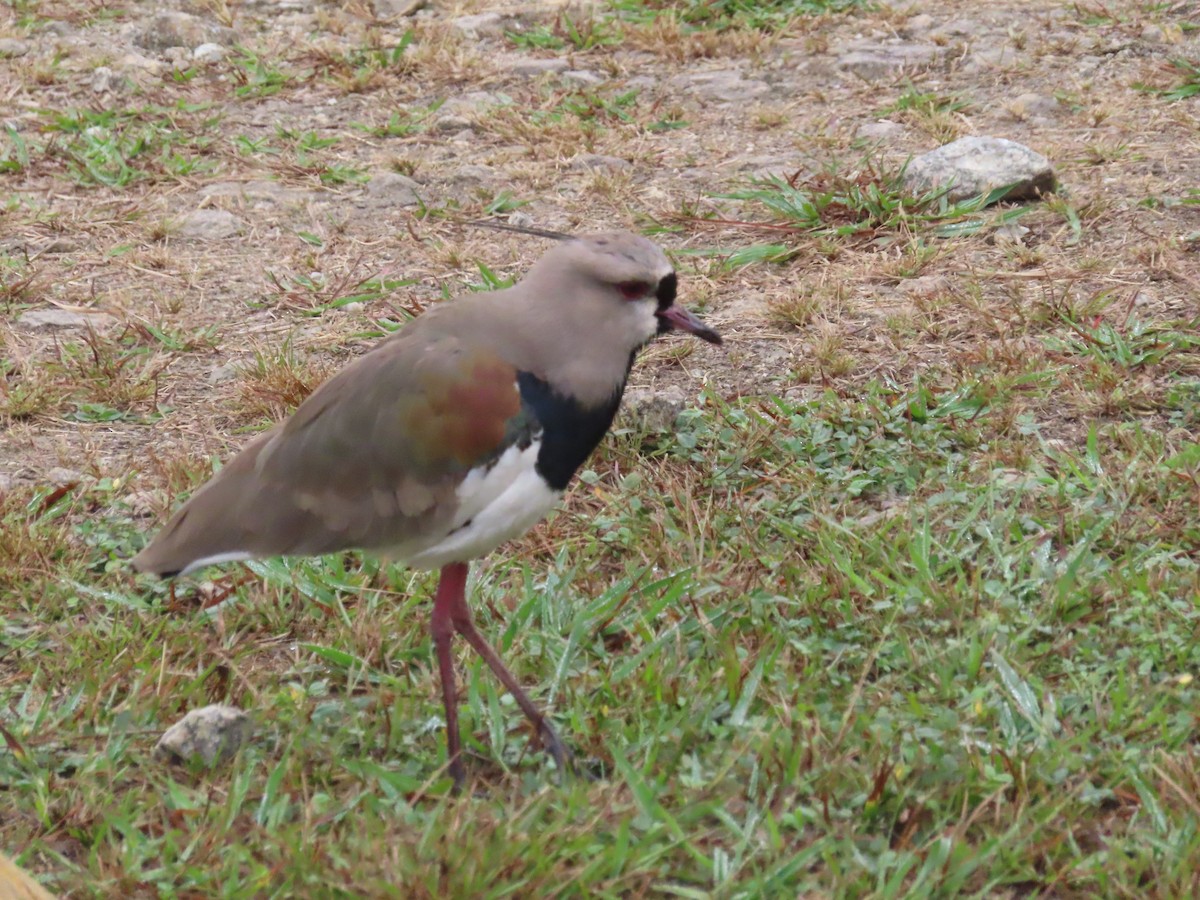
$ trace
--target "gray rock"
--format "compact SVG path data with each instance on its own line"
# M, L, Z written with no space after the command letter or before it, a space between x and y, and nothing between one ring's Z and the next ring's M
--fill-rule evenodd
M562 77L562 81L566 83L582 87L592 87L604 83L607 79L601 75L591 70L571 70L563 73Z
M511 27L511 22L509 18L497 12L485 12L477 14L458 17L450 21L450 26L460 32L468 39L477 40L484 38L496 38L503 37L505 31Z
M565 72L571 67L566 59L553 58L547 59L526 59L516 60L510 67L511 74L527 77L536 77L547 74L555 74Z
M128 72L144 72L153 76L161 76L164 67L161 62L136 53L127 53L122 56L116 65L121 69Z
M195 47L192 51L191 55L193 60L200 63L209 64L219 62L224 59L227 53L226 48L219 44L210 42L206 42Z
M586 153L575 156L570 163L570 168L574 170L596 170L600 169L615 170L622 170L631 168L632 164L628 161L622 158L597 154Z
M877 121L864 123L856 130L856 137L862 140L879 141L884 141L902 134L905 130L903 126L898 123L887 120L877 120Z
M115 325L117 321L113 316L98 312L69 310L56 307L29 310L21 314L16 321L17 325L32 331L42 331L88 329L100 330Z
M384 172L377 175L372 176L366 187L366 196L374 204L390 206L416 206L420 204L420 198L418 192L420 185L411 178L395 172Z
M371 4L377 17L381 19L388 19L412 16L427 5L427 0L371 0Z
M496 170L488 166L477 164L467 164L457 167L449 177L450 182L457 185L482 185L492 182L496 175Z
M904 175L905 185L915 193L922 193L950 184L947 196L952 203L1009 185L1009 191L1000 199L1011 200L1035 199L1056 189L1057 179L1051 164L1044 156L1014 141L990 137L966 137L915 158L910 162Z
M129 88L129 80L124 76L115 72L110 67L100 66L93 70L90 85L92 91L99 94L120 94Z
M0 58L14 58L24 56L29 52L30 44L26 41L14 38L0 38Z
M1061 109L1061 105L1055 97L1033 93L1025 93L1018 96L1008 103L1006 107L1008 111L1014 118L1022 120L1033 117L1047 117L1055 114Z
M901 42L892 44L853 44L840 53L836 61L837 68L851 73L867 81L889 79L901 72L928 68L940 59L942 50L934 44Z
M208 767L230 760L251 737L253 729L251 721L246 713L235 707L219 704L215 704L191 711L163 734L154 749L155 757L166 762L187 763L197 759Z
M238 33L233 29L183 12L160 12L144 27L134 32L133 41L136 45L148 50L161 51L174 46L194 47L206 43L215 43L228 47L239 42Z
M64 467L59 466L49 469L42 477L43 481L56 486L60 486L76 484L83 480L85 476L79 471Z
M992 233L992 239L994 244L1023 244L1024 237L1030 233L1031 229L1018 223L1010 223L996 228Z
M933 28L935 23L933 17L928 14L919 14L909 18L904 24L901 29L901 33L908 35L919 35L928 32Z
M243 229L243 222L231 213L220 209L200 209L186 214L176 223L175 234L181 237L202 240L219 240L240 234Z
M687 403L687 398L683 389L677 386L670 386L660 390L640 389L633 389L626 391L622 403L620 424L626 427L647 432L662 433L674 430L675 422Z
M690 73L673 77L670 81L671 85L698 97L728 103L748 101L772 92L769 84L756 79L747 79L738 70L718 70L714 71Z
M226 363L215 367L208 373L207 382L211 385L216 385L230 381L238 377L243 368L234 363Z
M472 123L470 120L462 116L454 115L444 115L439 117L433 122L433 130L444 133L457 132L471 129Z

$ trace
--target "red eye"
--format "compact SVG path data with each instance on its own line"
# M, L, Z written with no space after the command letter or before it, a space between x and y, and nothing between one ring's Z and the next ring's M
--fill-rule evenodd
M626 300L636 300L644 298L648 296L652 293L652 287L644 282L624 282L617 285L618 289Z

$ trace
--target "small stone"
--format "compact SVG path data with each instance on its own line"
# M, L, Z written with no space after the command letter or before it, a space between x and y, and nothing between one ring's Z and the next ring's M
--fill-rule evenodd
M155 757L163 761L185 764L197 759L208 767L230 760L250 738L253 730L250 718L241 710L231 706L216 704L193 710L163 734L154 749Z
M29 310L18 316L17 324L31 331L54 330L90 329L98 330L116 325L116 320L113 316L98 312L69 310L55 307L41 309Z
M464 164L455 169L449 178L450 182L457 185L480 185L490 183L496 175L496 170L488 166L477 164Z
M391 19L412 16L427 5L427 0L370 0L377 18L384 19Z
M515 75L529 77L535 77L547 74L553 74L565 72L570 68L568 61L564 59L550 58L552 59L523 59L516 62L512 65L510 71Z
M464 117L453 115L443 115L434 121L433 126L434 130L444 133L451 132L457 132L463 130L468 130L472 127L472 122Z
M928 68L941 56L941 50L934 44L900 42L893 44L871 44L859 43L849 46L836 60L837 68L847 71L866 81L877 81L891 78L900 72Z
M153 76L161 76L163 69L163 64L158 61L137 53L128 53L123 55L117 64L120 68L127 71L144 72Z
M957 140L911 160L904 174L905 185L915 193L920 194L949 185L946 197L952 203L1002 188L1008 188L1007 192L991 201L1036 199L1056 189L1057 179L1051 164L1044 156L1017 142L993 137L968 137Z
M118 74L108 67L100 66L93 70L90 85L92 91L99 94L115 94L123 92L128 88L129 83L125 76Z
M687 398L683 389L677 386L670 386L660 390L642 389L633 389L626 391L622 405L621 417L623 426L647 432L662 433L674 430L675 422L687 403Z
M239 35L235 30L186 13L178 12L163 12L158 14L142 29L134 33L133 42L144 49L161 52L171 46L182 46L193 47L208 42L231 46L239 42Z
M563 73L562 78L563 82L583 87L591 87L599 85L605 82L605 78L597 73L590 70L570 70Z
M55 485L59 487L76 484L83 480L84 476L81 472L64 467L54 467L45 473L42 480L46 483Z
M218 209L200 209L187 214L177 222L175 233L181 237L202 240L218 240L239 235L243 229L243 224L240 219L227 211Z
M856 137L861 140L882 141L898 136L904 132L904 126L889 120L877 120L879 121L863 123L856 131Z
M193 60L199 63L209 64L219 62L225 58L227 52L225 47L215 43L207 42L199 45L193 49L191 54Z
M1183 38L1183 32L1181 26L1175 23L1166 23L1160 24L1150 23L1143 28L1140 35L1142 40L1152 43L1163 43L1176 44L1181 42Z
M216 385L233 380L238 377L243 369L236 364L232 363L227 363L215 367L210 371L206 381L211 385Z
M930 31L934 25L934 20L932 16L928 14L919 14L909 18L903 27L904 34L918 35Z
M29 52L30 47L29 42L14 38L0 38L0 58L14 58L24 56Z
M1017 223L1010 223L996 228L992 233L993 242L996 244L1022 244L1024 236L1030 233L1030 229Z
M484 38L499 38L503 36L508 27L508 18L497 12L487 12L459 17L450 21L450 26L458 31L465 37L472 40L478 40Z
M1060 110L1061 106L1056 98L1035 93L1025 93L1018 96L1008 103L1006 107L1008 111L1013 117L1021 120L1036 116L1043 117L1052 115Z
M718 70L680 75L671 79L671 85L700 97L728 103L744 102L771 92L771 86L761 80L747 79L737 70Z
M573 158L569 167L574 170L597 170L601 169L614 170L621 170L631 168L632 163L622 158L597 154L580 154Z
M165 503L166 499L161 492L150 490L133 492L124 496L123 501L125 505L135 517L145 517L155 514Z
M372 201L381 205L396 206L417 206L421 202L418 192L420 185L411 178L395 172L384 172L371 177L366 186L366 195Z
M908 298L932 298L948 292L951 288L951 282L947 276L938 274L931 274L903 280L898 286L899 291Z

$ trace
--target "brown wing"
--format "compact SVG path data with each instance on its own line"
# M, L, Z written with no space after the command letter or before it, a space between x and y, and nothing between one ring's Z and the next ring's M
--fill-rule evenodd
M422 535L444 533L456 509L455 488L471 468L489 462L515 441L525 438L534 424L528 409L523 411L514 368L495 355L450 336L427 338L420 341L393 339L342 370L311 395L290 419L253 441L191 498L133 563L139 569L168 575L214 557L317 554L352 548L380 549L397 546Z

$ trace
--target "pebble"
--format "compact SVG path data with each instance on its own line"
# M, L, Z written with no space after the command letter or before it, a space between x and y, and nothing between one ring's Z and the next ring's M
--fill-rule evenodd
M421 201L418 192L421 186L413 179L396 172L385 172L372 176L367 183L365 193L369 199L381 205L406 207L419 205Z
M186 214L176 223L175 234L180 237L202 240L219 240L240 234L243 230L243 221L228 211L217 209L199 209Z
M837 68L851 73L866 81L877 81L893 78L898 72L928 68L940 58L942 51L935 44L902 42L888 45L857 43L844 48L836 59Z
M14 38L0 38L0 58L14 58L24 56L29 52L30 46L29 42Z
M198 45L193 49L191 54L194 61L201 63L209 64L219 62L224 59L227 53L226 48L219 44L207 42Z
M252 736L253 727L248 714L237 708L220 703L193 710L166 731L155 746L154 756L163 761L184 764L197 760L210 767L231 759Z
M70 310L57 307L28 310L22 313L16 320L18 325L32 331L70 330L75 329L93 329L98 330L115 325L117 321L113 316L104 313Z
M681 387L673 385L660 390L642 389L631 389L626 391L621 408L621 420L618 424L626 427L648 432L661 433L673 431L679 415L687 404L687 396Z
M523 59L516 61L511 65L510 70L514 75L529 77L536 77L547 74L554 74L566 72L571 67L566 59L550 58L552 59Z
M670 81L672 86L697 97L729 103L746 102L765 95L771 92L771 87L765 82L755 79L747 79L738 70L718 70L686 74L673 77Z

